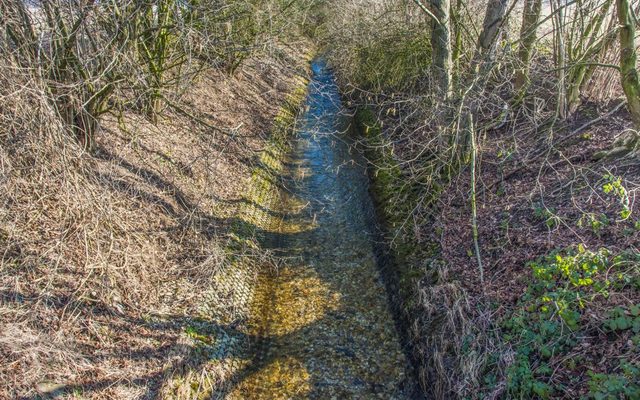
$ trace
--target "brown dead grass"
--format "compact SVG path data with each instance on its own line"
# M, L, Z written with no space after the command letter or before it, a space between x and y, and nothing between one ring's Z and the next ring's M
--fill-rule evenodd
M291 47L279 46L273 52L249 59L232 78L217 70L207 71L178 106L165 109L156 127L135 113L104 119L95 154L85 154L61 127L41 85L26 72L13 65L0 65L0 190L3 194L0 203L0 360L0 398L34 398L45 392L90 398L149 398L157 396L166 379L198 366L189 365L190 343L184 339L183 328L197 313L199 296L207 286L212 275L225 263L224 242L234 203L240 199L255 156L268 139L271 122L288 91L292 90L295 75L303 73L308 44L298 43Z

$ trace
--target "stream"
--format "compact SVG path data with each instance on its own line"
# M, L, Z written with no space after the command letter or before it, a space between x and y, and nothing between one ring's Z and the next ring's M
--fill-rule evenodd
M285 169L277 211L279 223L275 232L261 239L276 254L279 261L277 270L260 278L259 293L260 311L259 334L261 338L252 370L237 385L229 398L276 399L301 398L326 399L412 399L413 378L389 304L384 282L376 262L374 207L369 193L365 159L352 149L350 136L344 133L348 124L333 75L323 61L317 60L312 63L313 76L309 86L305 111L298 117L293 149L285 162Z

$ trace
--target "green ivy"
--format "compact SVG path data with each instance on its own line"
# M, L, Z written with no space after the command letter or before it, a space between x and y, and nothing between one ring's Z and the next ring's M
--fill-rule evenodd
M561 220L559 216L555 214L555 208L547 208L539 204L535 204L533 209L535 218L545 223L546 226L550 229L557 227L560 224Z
M503 322L504 338L515 350L515 362L508 368L507 375L508 391L511 398L548 398L561 389L551 385L552 369L548 366L549 359L560 354L567 354L578 343L584 309L597 297L608 297L609 290L614 282L609 277L612 265L619 265L628 255L612 256L608 250L589 251L583 245L579 245L576 250L554 253L529 264L534 278L521 299L517 310ZM634 305L632 309L621 311L625 316L630 318L639 310ZM610 326L618 327L620 310L611 316L614 321ZM635 318L620 325L633 327ZM618 278L623 279L622 272Z
M598 400L635 399L640 399L640 368L637 363L633 364L623 359L620 364L621 373L615 374L606 374L590 372L589 391L589 397Z
M604 323L605 328L610 331L622 331L630 329L635 333L640 333L640 303L629 307L628 309L623 307L617 307L609 312L609 318Z

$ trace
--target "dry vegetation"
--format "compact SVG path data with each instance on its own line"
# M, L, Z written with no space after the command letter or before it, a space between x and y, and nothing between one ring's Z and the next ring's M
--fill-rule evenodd
M405 306L415 359L425 393L436 398L638 398L640 326L638 315L640 226L635 198L640 186L637 125L628 111L620 76L619 12L626 5L605 0L542 4L541 15L534 20L535 31L529 61L523 59L522 46L531 28L523 28L521 2L429 1L339 1L324 30L328 51L350 105L357 110L357 123L364 131L363 145L373 164L374 191L386 219L389 239L396 249L397 267L404 278ZM451 5L450 42L434 42L438 16ZM448 82L437 68L448 69ZM450 63L441 60L448 50Z
M303 32L319 40L336 72L347 104L354 109L371 163L373 188L394 250L414 358L424 392L435 398L638 398L640 394L640 220L635 199L640 187L640 85L636 68L637 1L613 0L549 1L379 0L212 2L188 1L108 2L0 0L0 321L0 398L36 398L44 393L93 398L187 397L224 386L230 371L210 371L187 332L208 305L240 325L232 294L211 285L234 256L266 257L246 249L229 249L230 230L257 155L265 147L278 106L306 72L308 41L299 39Z
M3 397L33 394L39 382L65 383L90 398L96 394L126 398L155 392L172 360L168 356L179 348L179 339L190 317L195 316L213 276L227 262L223 247L236 202L240 200L255 159L265 142L278 104L295 86L294 75L304 73L304 60L289 49L280 48L282 59L268 57L248 60L232 79L215 69L204 74L182 104L218 131L173 111L164 112L156 126L134 114L125 114L120 121L105 117L97 140L95 154L83 153L81 147L60 128L54 115L45 113L48 107L45 98L32 87L3 99L6 121L15 127L3 136L2 157L3 189L2 220L2 330L1 334ZM24 107L28 97L34 107Z
M172 48L166 60L175 64L166 68L154 94L139 89L150 86L144 63L136 61L134 37L118 43L121 33L106 39L118 16L110 6L137 15L132 3L67 6L54 2L31 3L33 8L21 8L22 2L1 1L2 23L0 46L0 226L0 398L36 398L46 393L85 398L153 398L166 391L170 379L189 373L200 376L207 373L204 365L193 364L189 356L195 349L183 330L197 318L213 277L231 261L225 251L234 214L258 154L269 138L271 123L286 95L299 85L298 77L306 74L308 42L258 32L241 47L240 39L230 37L242 20L240 12L209 25L206 31L192 20L191 29L175 29L184 35L168 35ZM44 9L57 14L59 21L79 21L72 33L43 15ZM89 107L98 94L106 96L97 109ZM229 44L216 35L221 24L226 31ZM73 58L80 66L58 65ZM100 88L110 87L108 97ZM71 47L59 46L66 39Z

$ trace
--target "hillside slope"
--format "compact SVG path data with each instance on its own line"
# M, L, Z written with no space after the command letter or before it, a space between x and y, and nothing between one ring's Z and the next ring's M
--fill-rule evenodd
M190 355L196 349L184 329L200 315L201 295L228 261L225 249L233 216L258 155L268 140L271 124L287 94L299 86L299 77L305 75L309 44L302 42L289 46L279 45L267 54L258 54L246 62L231 76L214 69L206 71L180 103L165 108L156 126L135 113L106 118L102 122L95 153L84 153L77 143L66 135L53 117L43 91L25 75L3 76L8 86L22 80L25 89L5 94L0 100L3 118L0 151L0 190L4 193L0 206L0 359L0 398L36 398L39 393L64 393L89 398L149 398L165 390L170 377L187 373L202 374L204 366L190 363Z

